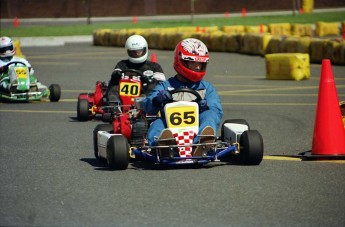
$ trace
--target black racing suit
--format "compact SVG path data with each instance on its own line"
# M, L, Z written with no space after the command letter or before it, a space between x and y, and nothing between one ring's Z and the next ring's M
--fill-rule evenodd
M108 101L113 102L120 102L118 87L121 76L122 76L121 71L115 69L125 70L128 69L134 69L142 72L142 73L148 70L150 70L154 72L152 73L158 72L163 73L161 66L157 63L149 61L148 60L142 63L133 63L128 60L123 60L119 62L118 62L114 69L109 82L108 87L106 94ZM159 82L155 79L150 78L141 78L141 80L145 83L147 83L147 86L143 87L143 91L142 89L141 94L149 94L149 93L158 83Z

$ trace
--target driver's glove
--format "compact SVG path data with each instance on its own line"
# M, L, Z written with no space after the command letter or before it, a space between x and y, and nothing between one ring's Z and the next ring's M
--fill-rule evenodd
M153 105L157 106L158 107L159 107L171 101L172 101L172 96L169 91L165 90L160 90L156 97L152 100Z
M207 102L204 98L203 100L198 101L199 108L199 112L201 113L209 109L208 104L207 106Z
M2 72L0 73L8 73L8 67L9 66L6 65L2 66L0 71Z
M118 84L122 76L122 71L120 69L116 69L112 72L111 79L111 83L114 84Z
M155 72L153 75L153 78L157 80L158 81L165 81L166 79L166 78L164 74L164 73L159 72Z

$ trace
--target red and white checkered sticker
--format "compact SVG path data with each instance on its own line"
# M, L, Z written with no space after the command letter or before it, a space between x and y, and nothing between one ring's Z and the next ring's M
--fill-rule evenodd
M176 140L178 145L185 145L187 146L177 148L179 149L180 158L181 157L192 157L192 147L188 146L189 145L193 144L193 140L195 136L195 133L192 131L185 131L187 132L178 133L174 133L173 136L174 136Z

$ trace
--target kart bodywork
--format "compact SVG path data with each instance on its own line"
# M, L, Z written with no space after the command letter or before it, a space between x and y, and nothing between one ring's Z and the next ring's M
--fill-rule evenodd
M97 159L105 159L111 169L119 170L123 170L127 168L130 161L146 161L157 164L172 165L204 165L211 162L217 161L228 160L232 157L238 159L244 165L259 165L263 158L263 154L264 150L262 137L257 130L251 130L248 123L242 119L231 119L224 121L221 127L221 135L214 138L214 142L192 144L193 139L186 142L186 140L179 140L175 137L176 143L169 145L160 145L152 146L148 145L146 138L148 127L152 121L160 116L148 116L143 110L142 105L144 98L135 98L134 106L126 112L117 111L113 111L110 117L112 124L101 124L96 127L93 132L94 154ZM196 102L177 101L165 105L164 110L168 128L174 132L174 136L180 133L187 133L194 136L204 136L202 135L196 135L198 131L199 108ZM203 151L201 156L193 156L192 152L185 152L194 150L197 147L201 147ZM160 152L162 148L169 149L169 156L162 156ZM190 92L190 89L179 89L174 92ZM161 139L157 138L156 144L160 144Z
M98 81L96 83L95 91L93 92L83 93L79 94L78 98L77 109L77 117L79 121L86 121L94 119L97 115L103 117L103 114L106 113L109 108L109 105L117 105L116 103L110 104L106 97L106 93L108 86L106 82ZM133 98L140 96L142 85L141 79L143 75L140 71L132 69L122 70L123 75L119 89L119 95L123 104L123 109L129 108L133 103Z
M61 87L57 84L53 84L48 87L39 82L30 81L29 70L28 66L23 63L24 62L18 61L13 61L6 65L8 68L8 76L10 79L10 88L8 91L0 90L0 99L5 101L12 102L35 101L40 101L43 99L48 99L52 102L56 102L59 101L61 94Z

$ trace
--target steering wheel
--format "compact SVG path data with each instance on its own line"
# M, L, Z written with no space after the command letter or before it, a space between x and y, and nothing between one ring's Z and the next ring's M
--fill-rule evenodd
M199 93L195 90L188 88L179 88L177 89L176 89L169 91L171 95L176 94L174 93L179 93L184 92L189 93L195 96L197 98L191 101L194 102L198 102L202 100L202 98Z
M21 64L27 66L27 64L23 62L19 61L14 61L10 62L4 65L4 66L8 66L7 67L13 64Z
M6 73L6 74L8 73L8 69L10 65L19 64L21 64L27 67L29 66L25 63L20 61L13 61L11 62L10 62L2 66L2 73ZM4 69L5 68L7 69Z

